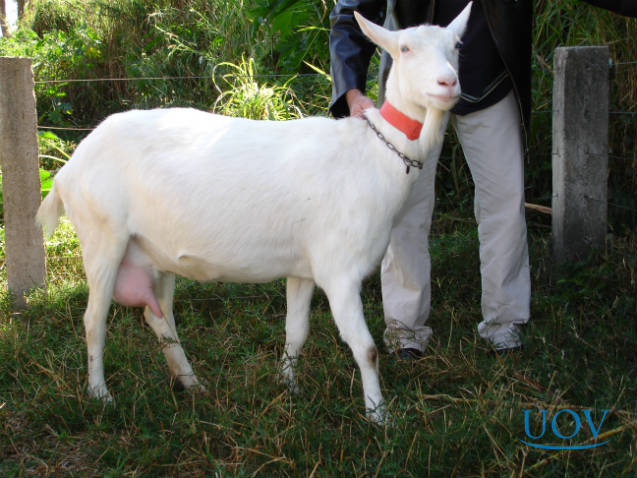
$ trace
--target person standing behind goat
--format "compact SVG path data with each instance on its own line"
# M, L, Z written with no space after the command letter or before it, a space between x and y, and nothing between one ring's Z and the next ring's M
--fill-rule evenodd
M531 288L524 204L524 152L530 124L531 86L531 42L532 0L474 0L474 6L461 43L459 73L463 96L448 118L455 128L475 184L474 207L479 236L482 285L482 320L478 325L479 336L490 341L497 351L520 348L521 344L519 327L529 321ZM386 326L384 340L389 350L406 360L421 357L433 331L426 324L430 311L430 260L428 240L434 203L434 186L436 165L442 145L431 156L393 230L389 246L381 266L382 293ZM331 13L330 51L333 92L329 110L334 117L353 116L363 117L363 111L374 104L364 93L368 66L375 47L363 37L353 17L355 10L376 22L393 29L427 23L445 26L468 4L469 0L422 1L418 0L339 0ZM637 16L637 6L635 0L585 0L592 4L631 16ZM382 54L379 103L383 104L383 91L390 58ZM401 129L401 119L397 119L396 126Z

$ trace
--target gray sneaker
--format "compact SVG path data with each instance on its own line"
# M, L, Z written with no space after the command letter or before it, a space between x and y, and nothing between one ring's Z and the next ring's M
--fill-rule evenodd
M518 325L511 324L508 326L503 328L489 338L496 352L501 352L520 348L522 346L522 342L520 338Z

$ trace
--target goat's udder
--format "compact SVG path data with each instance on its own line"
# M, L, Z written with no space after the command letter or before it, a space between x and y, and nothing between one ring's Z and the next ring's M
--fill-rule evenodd
M152 288L152 279L148 270L142 267L123 261L120 265L118 272L114 289L113 298L116 302L126 306L139 307L144 307L148 306L157 317L164 317Z

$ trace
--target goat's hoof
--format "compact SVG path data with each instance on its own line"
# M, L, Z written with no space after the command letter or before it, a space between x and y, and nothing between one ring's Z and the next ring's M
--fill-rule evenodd
M300 393L300 389L297 382L295 381L291 381L293 382L289 382L285 383L288 393L289 393L294 396L298 396Z
M294 375L288 372L280 372L279 379L280 383L284 385L287 389L290 394L295 396L300 394L300 389L298 385L298 381Z
M376 425L383 426L392 426L393 422L393 418L391 414L384 405L380 405L380 406L374 409L367 409L366 414L367 419L372 423Z
M183 375L176 377L172 384L175 390L188 390L194 392L198 392L202 393L207 391L204 385L201 384L195 375Z
M108 390L105 385L102 385L94 387L88 387L88 396L94 399L99 400L106 404L113 404L113 398Z

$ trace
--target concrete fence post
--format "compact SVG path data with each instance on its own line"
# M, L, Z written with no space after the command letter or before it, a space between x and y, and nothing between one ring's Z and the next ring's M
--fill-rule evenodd
M556 263L585 258L592 250L604 248L607 225L608 128L609 110L609 47L566 47L556 49L554 59L553 120L552 164L553 178L552 215L553 255Z
M40 203L40 184L37 135L37 118L31 60L26 58L0 57L0 163L2 170L2 185L5 233L5 251L8 287L14 298L18 307L24 307L26 303L24 295L30 288L45 286L46 278L45 258L42 229L35 224L35 215Z

